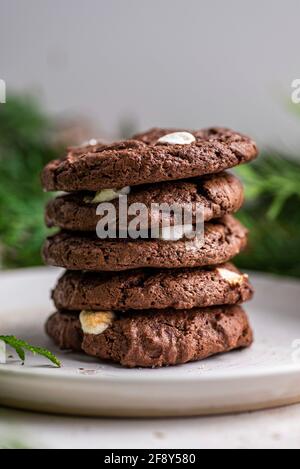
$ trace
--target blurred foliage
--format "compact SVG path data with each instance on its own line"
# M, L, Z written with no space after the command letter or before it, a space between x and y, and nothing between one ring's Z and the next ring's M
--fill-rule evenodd
M41 265L40 249L44 238L49 231L45 228L43 218L44 205L51 195L42 192L39 177L42 167L50 160L58 156L61 150L53 146L54 124L44 113L37 102L27 97L10 97L5 105L0 105L0 263L4 268ZM235 171L243 180L246 186L246 203L238 216L250 230L250 246L237 260L237 264L244 268L300 277L300 217L298 211L300 199L300 162L288 156L281 156L274 152L270 151L262 154L258 160L250 165L242 166Z
M54 128L51 121L45 115L38 104L33 98L25 97L10 97L5 105L0 105L0 263L2 267L21 267L41 265L40 247L47 232L43 220L43 209L49 195L42 192L40 182L40 172L43 166L57 155L57 150L51 142Z
M275 152L264 152L257 161L249 165L238 167L235 172L241 177L246 187L246 204L237 216L250 230L249 238L250 240L248 249L237 258L237 263L240 267L255 270L275 273L283 275L300 277L300 162L288 156L279 155Z
M10 440L3 442L0 441L0 450L20 450L31 449L21 442L14 439L12 440Z

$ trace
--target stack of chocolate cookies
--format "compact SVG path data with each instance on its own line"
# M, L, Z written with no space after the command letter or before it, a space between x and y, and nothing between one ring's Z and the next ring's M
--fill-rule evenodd
M215 354L250 346L254 337L245 312L240 305L251 298L253 292L247 276L243 274L229 261L247 246L247 230L231 215L241 207L244 199L243 188L239 180L226 170L240 164L253 160L258 154L256 145L250 138L228 129L211 128L198 131L184 131L168 129L154 129L126 140L107 145L92 141L80 148L71 148L63 159L53 161L47 165L42 174L44 190L68 192L51 201L46 208L46 222L49 227L58 227L61 231L47 239L43 252L45 263L67 269L56 285L52 295L57 311L48 319L46 327L48 334L60 348L84 352L89 355L119 363L128 367L155 367L179 364L202 359ZM197 238L189 239L184 231L175 239L166 239L161 228L157 238L135 239L121 237L102 239L95 233L99 219L98 204L110 202L114 207L118 221L120 199L126 195L128 204L143 203L149 210L149 223L162 225L162 217L152 218L150 204L189 204L195 217L198 205L203 208L204 226L204 240L200 245Z

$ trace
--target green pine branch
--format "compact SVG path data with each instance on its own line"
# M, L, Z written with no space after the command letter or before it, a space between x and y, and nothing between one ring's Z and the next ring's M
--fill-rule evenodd
M0 107L0 243L0 267L8 268L32 266L41 264L41 257L40 253L41 245L47 233L43 218L44 206L50 196L42 192L40 182L40 172L45 164L57 156L57 150L52 143L52 138L54 126L52 122L41 109L38 103L31 98L10 96L6 104Z
M59 367L62 366L60 362L51 352L46 349L39 347L33 346L22 340L18 339L14 336L7 336L0 335L0 341L2 341L15 350L21 361L24 362L25 360L25 352L28 351L34 354L36 354L44 357L51 361L54 364Z
M299 215L300 197L300 161L288 156L281 156L274 152L268 152L261 155L255 163L239 167L236 172L244 182L246 190L246 203L237 216L249 229L249 247L244 253L240 255L237 261L242 268L270 272L283 275L300 277L300 219Z

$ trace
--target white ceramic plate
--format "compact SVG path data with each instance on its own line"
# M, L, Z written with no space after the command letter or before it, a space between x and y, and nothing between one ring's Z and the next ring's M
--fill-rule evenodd
M0 273L0 333L17 335L33 344L48 347L62 360L63 366L60 370L52 366L44 358L29 356L24 366L15 357L9 359L7 364L0 366L0 404L24 409L60 413L101 416L180 416L243 411L300 402L300 283L267 276L256 275L252 277L256 292L255 300L246 307L255 331L256 340L252 349L216 356L204 361L173 367L158 369L124 369L119 366L103 363L83 355L59 351L44 334L43 327L46 318L53 309L49 299L49 291L54 284L59 270L42 268Z

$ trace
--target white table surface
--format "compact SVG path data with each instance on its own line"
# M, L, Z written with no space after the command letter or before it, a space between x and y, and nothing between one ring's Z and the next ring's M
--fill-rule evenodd
M281 448L300 449L300 405L264 411L222 416L175 419L147 419L143 420L99 419L66 417L37 414L0 408L0 445L12 446L21 444L33 448L65 448L69 449L78 448L90 449L99 448L109 449L122 448L149 448L153 449L166 448L198 448L232 448L236 449L251 448Z

